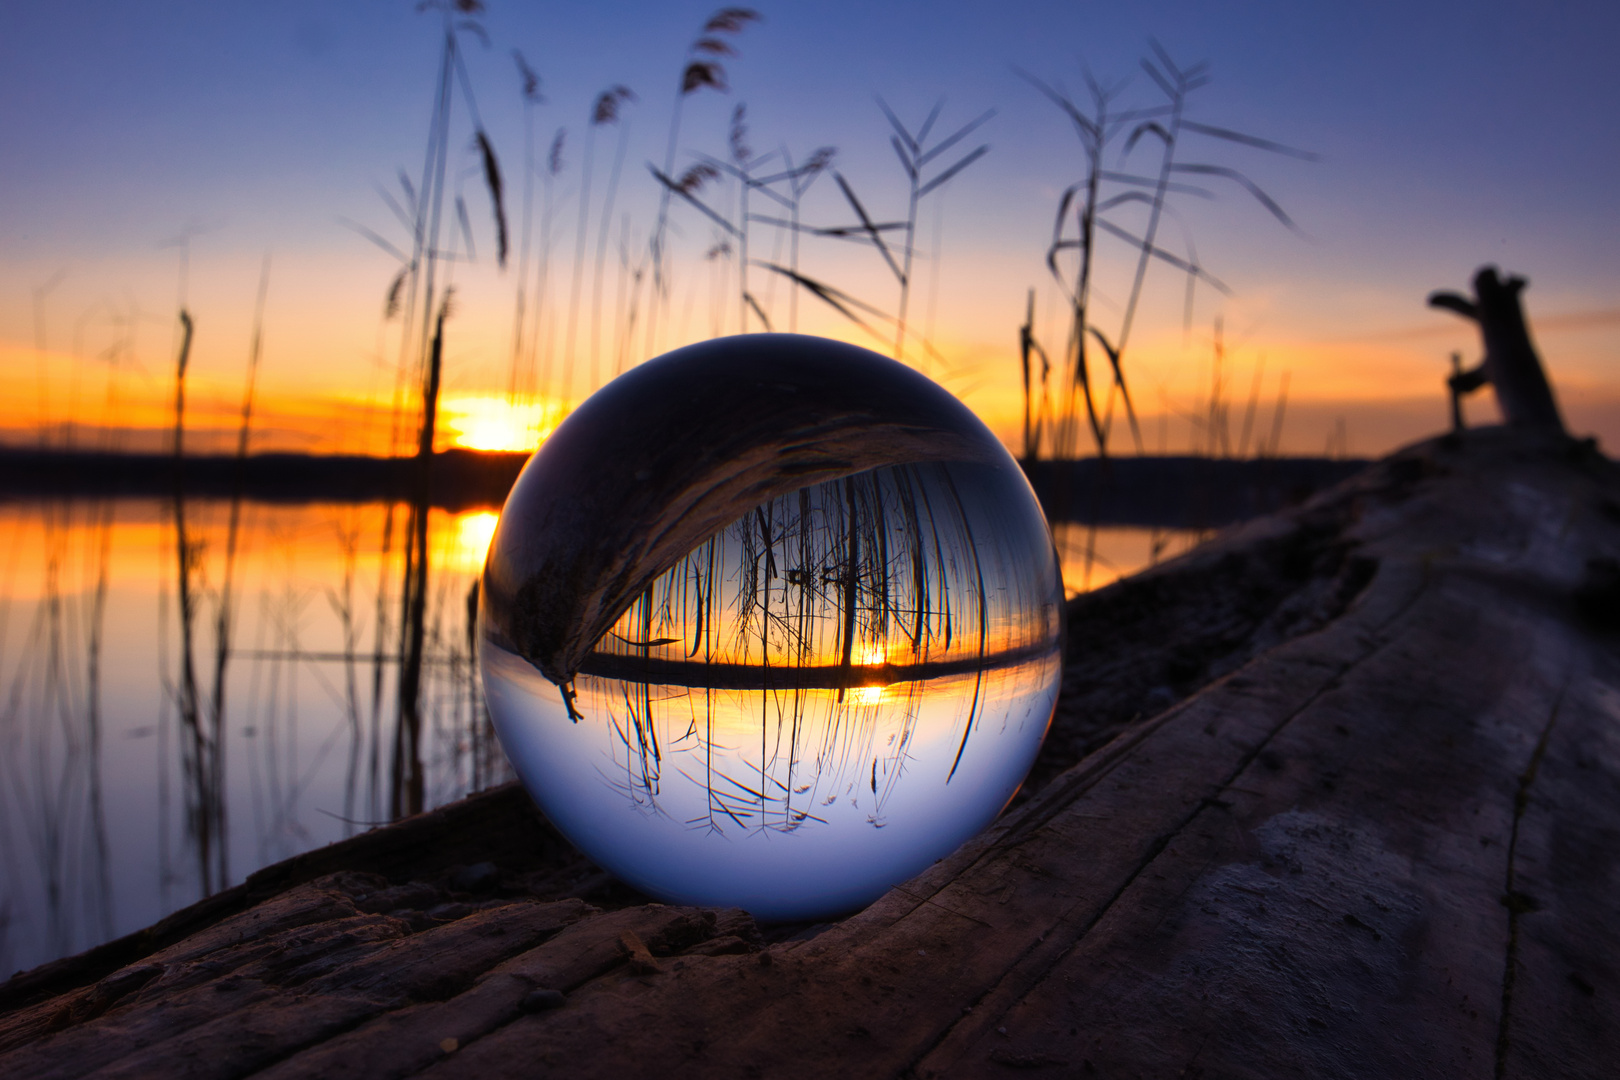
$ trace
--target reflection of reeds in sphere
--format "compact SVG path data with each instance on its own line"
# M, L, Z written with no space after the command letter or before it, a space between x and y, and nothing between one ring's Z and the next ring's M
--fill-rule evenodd
M642 889L679 901L744 906L763 918L810 918L855 907L924 868L990 821L1013 794L1036 754L1052 712L1061 663L1061 582L1043 516L1015 464L976 419L934 384L875 354L815 339L760 335L686 348L620 379L575 415L525 471L506 506L486 570L482 657L487 700L504 746L525 783L557 826L601 864ZM663 464L663 486L652 493L637 458L663 426L681 429L693 452ZM561 467L597 440L618 444L630 461L601 458L592 488ZM660 391L670 385L724 390L694 417ZM752 392L762 398L741 446L733 420ZM704 452L705 438L727 444L724 456ZM625 476L622 493L603 476ZM589 502L596 530L576 503Z

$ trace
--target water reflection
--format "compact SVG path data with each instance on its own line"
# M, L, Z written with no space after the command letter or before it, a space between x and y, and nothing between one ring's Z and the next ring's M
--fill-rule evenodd
M185 514L187 560L180 562L173 504L166 500L61 500L0 505L0 975L139 928L265 865L385 820L391 796L390 760L396 740L401 525L406 515L380 505L240 504L236 555L225 581L232 512L228 501L190 499ZM427 520L429 581L424 597L422 773L427 806L511 778L478 698L467 600L494 515L486 510L456 516L435 510ZM186 642L176 579L187 567L195 716L211 738L214 715L222 718L218 742L193 742L179 701ZM219 749L218 769L194 769L198 746ZM219 823L204 844L195 824L203 817Z
M111 528L110 505L94 504L88 507L49 505L40 517L30 564L42 567L32 605L14 603L15 582L23 549L12 542L0 604L0 660L17 659L0 714L0 756L4 762L7 826L0 834L0 864L12 878L25 866L32 870L43 908L37 915L11 889L0 893L0 972L27 953L30 939L52 954L70 950L81 925L97 936L109 935L113 922L106 807L103 798L103 669ZM13 620L27 620L14 636Z
M1102 526L1071 522L1054 522L1051 527L1061 562L1065 591L1068 597L1103 588L1120 579L1185 553L1213 534L1208 530L1155 528L1136 526Z

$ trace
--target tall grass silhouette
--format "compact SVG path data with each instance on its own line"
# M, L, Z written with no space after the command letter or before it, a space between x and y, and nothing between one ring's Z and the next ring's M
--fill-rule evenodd
M1024 73L1024 78L1068 117L1085 155L1085 171L1060 194L1046 256L1047 271L1069 303L1067 338L1060 365L1062 382L1058 413L1045 433L1053 457L1073 457L1079 452L1080 408L1097 454L1106 458L1116 406L1123 408L1136 452L1143 452L1141 431L1125 373L1125 361L1152 263L1172 267L1184 279L1186 320L1190 322L1196 288L1201 283L1224 295L1231 290L1204 267L1185 221L1171 201L1176 198L1214 199L1216 192L1187 180L1225 181L1250 195L1273 219L1294 232L1299 228L1275 200L1242 172L1228 166L1185 158L1183 140L1195 137L1309 161L1317 155L1244 133L1191 120L1186 115L1189 98L1211 80L1207 62L1180 67L1157 42L1151 42L1151 54L1140 65L1162 100L1132 107L1118 106L1127 83L1102 84L1086 73L1090 109L1083 109L1060 87ZM1110 335L1094 318L1093 301L1098 276L1103 270L1102 238L1122 245L1132 268L1119 328ZM1153 143L1161 149L1156 169L1144 175L1123 169L1136 147ZM1104 351L1107 394L1102 398L1089 354L1092 342ZM1180 253L1161 243L1161 225L1167 217L1181 225ZM1122 141L1115 166L1110 168L1109 152ZM1039 447L1026 446L1026 456L1038 453ZM1025 411L1039 414L1033 403ZM1025 394L1037 392L1031 382Z
M671 193L676 189L666 180L674 174L685 101L689 95L710 88L723 93L729 89L724 59L738 55L731 41L751 24L761 20L760 14L751 8L727 7L719 10L707 20L688 48L671 114L664 162L661 170L649 164L649 168L661 173L665 180L660 189L657 217L649 242L650 259L652 270L652 296L647 308L646 355L656 355L660 314L669 299L667 235Z
M872 240L898 278L899 288L894 350L895 359L903 359L913 273L916 221L920 201L938 190L987 153L990 145L981 145L929 176L927 169L995 115L993 109L964 125L951 134L930 144L929 138L943 109L943 101L939 102L915 132L909 130L882 99L877 103L896 134L890 141L908 180L909 188L901 262L899 266L883 245L881 233L871 229L865 212L842 177L838 177L840 187L871 233Z

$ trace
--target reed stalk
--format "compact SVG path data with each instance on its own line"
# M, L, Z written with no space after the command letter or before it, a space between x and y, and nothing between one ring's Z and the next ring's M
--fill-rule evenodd
M187 785L186 830L195 847L200 888L206 896L225 886L224 830L225 814L220 772L223 763L218 740L202 714L198 683L195 641L198 601L193 579L202 557L200 542L194 542L187 526L184 473L185 385L194 334L194 320L183 307L180 313L182 336L176 365L173 436L175 485L172 508L176 537L177 596L181 638L180 672L175 703L182 731L182 763Z
M628 145L629 124L621 115L623 105L639 100L633 90L620 84L600 94L593 110L592 121L598 124L615 124L618 129L618 137L598 229L591 297L591 328L592 386L598 385L601 350L602 293L606 253L616 198Z
M424 810L425 784L422 753L423 722L421 684L425 637L426 596L428 583L428 527L431 508L432 463L438 397L441 386L444 324L454 292L446 292L437 315L422 398L422 420L419 433L403 592L401 623L403 637L398 693L398 718L393 755L390 816L396 818Z
M1189 120L1186 115L1189 95L1209 82L1207 63L1180 67L1157 42L1151 42L1152 55L1140 63L1164 101L1147 107L1113 110L1124 84L1104 87L1087 74L1093 111L1084 114L1064 92L1028 75L1024 77L1068 116L1080 139L1087 165L1084 175L1062 193L1046 261L1049 272L1067 294L1071 307L1067 358L1070 390L1053 448L1058 457L1074 454L1077 400L1083 400L1098 455L1106 456L1115 400L1123 404L1136 452L1143 451L1140 427L1125 375L1125 360L1151 263L1164 262L1184 275L1187 291L1185 318L1190 321L1195 287L1200 281L1224 295L1231 291L1202 267L1189 231L1183 227L1183 255L1163 248L1159 239L1163 218L1176 215L1171 196L1213 198L1215 193L1176 178L1193 177L1233 182L1254 198L1275 219L1295 233L1298 227L1275 200L1245 175L1224 165L1185 161L1181 154L1183 140L1191 134L1311 162L1316 155L1242 133ZM1119 329L1111 339L1091 318L1090 299L1098 266L1097 241L1102 235L1124 242L1132 252L1134 266ZM1129 126L1121 160L1143 139L1158 139L1161 149L1157 170L1146 177L1106 167L1104 151ZM1102 347L1110 367L1109 397L1100 415L1086 353L1088 339ZM1147 216L1138 233L1113 221L1112 213L1126 208L1141 209ZM1060 258L1073 252L1079 260L1072 278L1061 269ZM1074 215L1074 235L1068 232L1071 211Z
M595 107L585 126L584 148L576 212L576 231L564 344L565 396L572 400L572 381L576 372L576 336L583 278L587 232L589 226L595 135L598 125L595 120ZM592 357L592 369L594 373L595 361Z
M927 140L943 109L943 99L938 103L914 134L909 131L880 97L877 103L896 134L890 140L908 180L908 200L901 265L897 267L885 251L885 257L899 281L899 297L896 322L894 359L904 359L910 294L913 277L916 219L921 200L942 187L989 151L988 143L980 146L929 178L924 175L928 166L995 115L995 110L990 110L930 147ZM853 196L846 185L844 189L854 206Z
M1273 411L1271 431L1265 456L1272 458L1278 457L1286 410L1290 376L1290 372L1285 371L1282 376L1275 405Z
M1250 392L1246 403L1238 446L1237 457L1241 459L1247 456L1251 437L1254 427L1265 364L1264 354L1257 358L1251 378Z
M541 80L528 64L520 51L513 49L513 56L519 72L524 111L523 194L520 230L520 249L515 302L513 335L507 393L509 404L517 404L522 361L525 353L525 322L530 251L535 168L534 157L534 107L545 102L540 90Z
M537 261L535 337L531 344L530 368L538 371L535 395L543 403L551 399L554 393L552 383L554 328L547 320L555 320L549 303L550 291L549 271L552 242L552 229L555 217L554 189L556 180L565 167L563 153L566 142L567 128L558 128L548 150L543 186L540 251Z
M706 87L725 93L730 88L722 58L739 55L728 39L737 36L750 24L762 20L758 12L748 8L728 7L719 10L707 20L698 35L689 46L671 113L662 172L666 178L674 174L685 99ZM645 355L657 355L657 335L661 306L667 306L669 296L667 236L672 189L667 183L660 186L658 214L649 242L653 278L648 306Z
M635 336L637 314L641 288L650 254L646 252L632 271L630 257L632 246L629 236L629 215L625 214L622 222L618 250L619 273L615 299L615 323L616 331L615 356L615 373L622 374L628 365L629 355Z

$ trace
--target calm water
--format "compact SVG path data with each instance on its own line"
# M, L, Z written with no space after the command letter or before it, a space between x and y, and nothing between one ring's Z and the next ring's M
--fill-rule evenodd
M155 500L0 503L0 973L27 968L145 926L255 869L386 820L401 794L395 761L400 611L407 509L380 506L244 504L234 559L229 561L229 504L187 502L193 709L183 709L186 648L173 505ZM436 805L513 776L487 726L469 662L467 597L495 524L494 512L434 513L429 520L419 743L423 806ZM1090 588L1150 563L1156 541L1165 557L1185 547L1190 538L1138 529L1099 529L1092 544ZM1087 530L1063 526L1058 535L1069 592L1085 587ZM229 614L218 742L213 739L220 607Z
M1071 597L1104 587L1123 577L1184 553L1214 533L1207 530L1184 530L1113 525L1095 526L1060 521L1052 526L1055 545L1059 554L1066 593Z
M0 504L0 916L0 972L25 968L137 929L260 867L386 820L397 802L396 732L405 511L371 506L243 505L234 559L229 559L229 505L199 501L187 503L189 621L182 617L176 525L169 502L127 501ZM489 511L429 517L420 751L426 806L441 803L512 775L488 734L470 665L467 598L496 519ZM221 608L227 615L227 653L221 665L218 644ZM185 708L188 651L195 706Z

